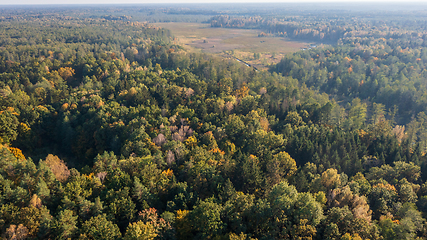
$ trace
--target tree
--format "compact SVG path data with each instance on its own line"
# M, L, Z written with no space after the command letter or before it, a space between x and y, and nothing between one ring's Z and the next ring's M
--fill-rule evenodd
M65 80L69 82L73 80L73 77L75 73L75 70L69 67L63 67L58 70L59 75Z
M177 238L180 239L190 239L194 236L192 232L193 229L192 229L190 217L190 211L188 210L178 210L176 214L176 222Z
M0 111L0 144L5 143L10 143L16 139L18 134L18 127L19 123L17 118L14 114L7 110L3 111Z
M338 174L336 169L328 169L322 173L320 180L321 184L327 189L332 189L337 187L341 184L340 175Z
M281 152L275 155L274 155L272 160L268 162L267 167L268 176L270 181L271 185L274 185L280 182L284 176L285 177L288 178L292 176L296 173L297 169L296 163L294 159L286 152Z
M11 240L23 240L27 238L28 236L29 231L28 230L23 224L19 224L18 226L14 225L10 225L10 227L6 229L5 235L6 239Z
M336 236L346 235L343 233L347 233L353 235L357 234L363 239L376 239L379 237L375 225L369 224L366 220L358 218L354 218L354 216L347 206L341 207L343 208L335 207L331 208L326 215L326 218L321 222L325 227L324 234L323 238L330 238L333 236L338 237Z
M303 122L303 121L300 115L295 111L291 111L290 113L289 111L285 119L286 124L287 123L289 123L292 125L290 126L296 127L300 126Z
M102 239L110 240L121 238L121 234L119 229L117 225L108 220L105 214L101 215L99 215L88 220L83 223L81 228L79 232L80 232L80 236L79 239L93 239L91 240Z
M98 154L96 158L94 160L94 172L98 173L101 172L107 172L109 168L114 168L117 163L117 158L114 154L113 152L104 152L102 155Z
M61 182L65 182L68 178L70 175L70 171L66 165L63 160L59 159L57 156L50 154L46 157L45 162L45 164L49 167L55 176L57 180Z
M290 237L292 231L297 231L300 228L305 228L313 230L313 227L320 223L320 221L323 217L323 210L321 204L315 200L315 198L309 193L299 193L294 186L290 185L287 182L283 181L275 185L267 197L270 203L273 213L272 219L276 219L278 220L269 224L274 224L274 228L270 231L278 238L283 238ZM307 233L310 236L314 235L315 231L311 234ZM292 224L294 226L293 230L291 228ZM298 226L298 224L302 224L302 226Z
M373 103L373 107L372 111L371 120L370 120L373 125L377 124L382 121L385 121L385 107L383 104L379 103Z
M355 194L351 191L349 186L345 186L345 187L332 190L331 194L328 195L328 205L331 207L342 207L347 206L352 212L355 218L361 218L367 221L367 222L371 222L371 215L372 211L370 209L365 197L364 196L360 197L360 196Z
M239 177L244 190L253 193L260 191L263 180L263 176L259 161L259 158L254 155L250 155L249 157L244 157L243 162L242 160L241 165L240 169L242 174Z
M67 209L60 212L58 218L55 222L54 224L55 234L58 240L59 239L69 239L75 237L76 234L78 229L76 225L77 223L78 216L73 216L73 211Z
M307 219L300 219L298 223L298 224L293 225L292 228L291 233L292 239L299 240L312 240L316 235L316 233L317 231L315 227L311 225L307 225L308 221Z
M154 199L154 195L153 197L149 190L149 189L142 184L141 183L138 177L134 177L133 197L136 198L137 201L143 209L146 209L150 207L150 204L155 204L152 202Z
M400 180L397 186L399 197L401 202L404 203L415 203L418 199L416 192L413 189L417 187L410 183L404 178L401 180Z
M247 232L248 228L248 222L247 222L250 217L250 209L254 206L255 196L249 194L245 194L241 192L235 192L225 204L224 207L225 219L226 219L225 223L227 224L227 228L229 228L234 232Z
M397 196L397 192L395 187L387 183L379 183L375 185L374 185L371 191L368 196L368 201L369 199L370 206L373 212L374 219L376 218L378 219L381 215L385 215L388 213L393 213L392 208L393 203L396 201Z
M221 216L223 209L221 205L214 202L214 199L208 199L204 201L201 201L195 206L194 210L190 212L190 216L191 222L195 229L198 237L205 239L211 239L215 236L222 234L225 226L221 219Z
M133 220L135 216L136 211L136 205L131 199L129 195L129 189L130 188L126 187L121 190L115 191L112 189L108 191L107 196L110 203L107 207L106 210L110 219L114 219L114 221L119 227L123 231L125 230L129 222Z
M137 221L139 222L130 223L126 231L124 238L126 240L152 240L156 238L157 236L156 232L153 226L149 223L145 223L142 221Z
M425 220L426 219L422 218L421 214L412 203L406 203L398 210L397 215L401 217L399 224L395 231L397 236L397 238L404 239L414 239L416 235L425 230L423 228L425 224Z
M350 108L348 113L347 126L348 129L360 129L365 122L366 121L366 117L367 107L366 103L361 103L361 100L358 98L356 98L352 100Z
M154 208L151 208L143 210L138 214L138 219L140 219L146 225L150 225L153 227L152 232L156 234L157 235L157 239L175 239L175 232L172 226L175 217L173 213L168 212L164 212L160 218L158 214L157 215L157 210ZM162 218L166 216L166 219Z

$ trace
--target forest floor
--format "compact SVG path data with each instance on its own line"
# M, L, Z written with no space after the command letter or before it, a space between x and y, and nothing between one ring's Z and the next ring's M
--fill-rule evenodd
M171 22L169 23L155 23L153 25L171 30L172 33L175 37L175 44L181 45L188 51L200 51L208 53L212 53L221 55L225 57L233 56L246 62L260 69L266 69L269 65L278 63L282 59L284 55L298 51L304 48L308 48L313 43L307 42L291 41L282 37L257 37L263 31L254 29L217 28L210 27L210 24L192 23L181 23ZM259 54L256 58L254 54Z

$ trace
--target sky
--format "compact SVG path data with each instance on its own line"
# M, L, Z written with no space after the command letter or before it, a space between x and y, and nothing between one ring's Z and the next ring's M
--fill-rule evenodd
M177 1L169 0L113 0L0 0L0 5L23 5L46 4L136 4L159 3L227 3L234 2L238 3L257 2L280 2L284 3L289 2L314 2L318 3L325 2L341 2L339 3L348 2L372 2L372 0L269 0L265 1L259 0L207 0L203 1L189 0L179 0ZM375 2L380 2L387 3L391 2L398 3L405 3L409 2L420 3L425 3L427 0L412 0L408 1L396 0L375 0Z

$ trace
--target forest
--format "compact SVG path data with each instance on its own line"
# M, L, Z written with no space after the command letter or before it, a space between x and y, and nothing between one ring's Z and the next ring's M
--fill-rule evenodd
M239 5L201 5L182 5L92 6L85 8L77 6L5 7L0 9L0 239L209 239L222 240L311 239L358 240L427 239L427 15L421 10L348 11L306 9L285 11L248 7L240 10ZM153 23L162 21L207 22L213 28L259 29L265 36L322 43L322 47L301 50L287 55L278 63L259 71L233 59L225 59L219 55L188 51L174 42L175 37L170 30L157 27Z

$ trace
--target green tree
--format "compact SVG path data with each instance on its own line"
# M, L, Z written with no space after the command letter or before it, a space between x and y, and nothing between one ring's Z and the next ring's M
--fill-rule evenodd
M153 226L149 223L145 223L142 221L137 221L139 222L130 223L126 231L124 238L126 240L152 240L156 238L157 236L156 232Z
M286 152L279 152L278 154L274 155L272 160L270 160L267 164L267 170L269 181L271 185L274 185L278 183L282 180L283 177L288 178L292 176L296 173L297 169L296 163L294 159Z
M80 236L79 239L107 239L105 240L112 239L110 240L121 238L121 234L119 229L117 225L108 220L107 219L106 215L105 214L103 215L99 215L88 220L83 223L81 228L79 232L80 232Z
M201 201L195 206L193 211L190 212L190 216L191 222L197 232L197 236L203 239L212 239L217 236L223 233L225 226L221 219L221 215L223 210L223 206L214 202L214 199L208 199L204 201Z
M73 211L67 209L60 212L57 219L54 224L56 239L67 239L74 238L77 233L78 228L76 227L78 216L73 216Z
M351 103L348 114L348 118L346 123L347 129L360 129L365 123L366 119L367 105L366 103L362 103L360 99L358 98L354 98Z
M5 111L0 111L0 143L10 143L16 139L18 134L18 128L19 122L17 118L14 114L7 110L3 110Z

